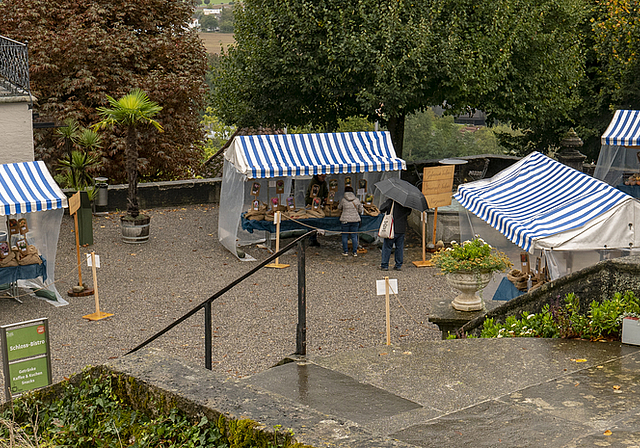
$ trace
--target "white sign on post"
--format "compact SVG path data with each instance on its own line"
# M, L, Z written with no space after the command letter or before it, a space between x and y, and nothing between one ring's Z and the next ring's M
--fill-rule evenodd
M385 295L386 293L385 281L384 279L382 280L376 280L377 295ZM397 279L390 279L388 280L389 284L389 293L392 294L397 294L398 292L398 284Z
M90 267L92 267L92 259L91 254L86 254L87 260L87 265ZM94 254L96 264L96 268L100 268L100 260L99 255L96 255Z

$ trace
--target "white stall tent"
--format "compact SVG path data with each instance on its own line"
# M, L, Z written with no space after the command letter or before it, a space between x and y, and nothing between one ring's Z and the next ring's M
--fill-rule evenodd
M491 178L461 185L454 197L465 208L502 233L510 241L531 254L538 250L544 252L551 278L555 279L604 259L628 254L640 246L640 238L635 230L636 219L640 217L640 203L630 196L595 178L566 166L539 153L535 152Z
M57 245L63 213L63 209L68 207L67 198L49 173L44 162L38 161L0 165L0 215L4 216L0 229L5 231L9 235L10 231L6 227L7 218L26 218L29 230L26 236L28 242L36 247L39 253L46 261L46 270L47 278L44 282L39 278L18 280L18 285L22 287L39 289L44 288L54 293L57 300L43 299L56 306L69 304L58 293L54 280Z
M640 173L640 111L634 110L617 110L607 129L601 138L601 148L594 173L594 177L614 186L622 184L624 174Z
M375 183L386 178L399 176L399 171L406 168L405 161L397 157L388 132L351 132L345 133L295 134L237 136L226 151L223 170L218 231L219 241L236 256L237 247L258 242L265 239L264 235L244 231L241 226L241 214L249 209L254 197L250 194L253 182L258 182L261 186L257 199L265 203L276 194L275 184L278 179L284 180L284 196L293 195L297 209L303 207L306 188L313 175L324 174L339 180L338 197L342 197L344 186L343 180L346 175L352 175L355 186L360 179L366 179L368 184L367 191L372 192ZM244 260L253 260L249 255Z

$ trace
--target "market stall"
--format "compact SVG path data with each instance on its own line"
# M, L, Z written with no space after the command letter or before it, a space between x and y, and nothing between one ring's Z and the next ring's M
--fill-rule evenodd
M594 173L595 177L615 187L636 198L640 198L640 111L630 110L617 110L605 133L601 136L601 148Z
M57 306L68 304L57 291L54 281L55 260L60 227L64 208L68 207L67 198L53 179L42 161L0 165L0 214L6 218L0 221L0 284L4 290L9 291L14 298L19 287L37 290L36 296Z
M510 241L531 254L541 253L545 258L551 279L555 279L593 264L601 260L628 254L640 247L640 238L635 231L636 219L640 217L640 202L606 183L564 165L539 153L535 152L491 178L460 185L454 197L462 206L502 233Z
M237 136L225 153L221 193L218 232L220 243L237 256L237 247L258 242L266 238L265 232L273 232L273 210L287 212L292 219L281 221L285 228L334 230L339 217L321 205L305 206L305 193L313 175L326 174L329 187L328 203L332 200L337 203L343 195L345 185L351 185L363 201L379 206L380 198L373 195L375 183L389 177L399 177L399 171L407 168L404 160L397 158L388 132L354 132L346 133L264 135ZM368 225L377 230L376 221L365 218L363 226ZM247 219L247 212L254 212L262 219Z

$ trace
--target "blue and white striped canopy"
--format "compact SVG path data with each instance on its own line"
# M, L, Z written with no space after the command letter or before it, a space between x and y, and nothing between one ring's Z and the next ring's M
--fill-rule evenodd
M502 171L492 178L461 185L454 197L464 207L488 223L502 233L511 241L526 251L534 250L536 240L567 232L586 226L594 219L627 201L634 201L631 197L601 181L564 165L535 151L517 163Z
M35 161L0 165L0 215L9 215L64 208L68 207L67 199L48 171L43 161Z
M319 174L359 173L377 171L390 171L406 169L406 162L397 157L388 132L351 132L341 133L266 135L238 136L224 155L240 173L252 179Z
M601 138L601 145L622 146L640 146L640 111L632 110L617 110L607 129Z

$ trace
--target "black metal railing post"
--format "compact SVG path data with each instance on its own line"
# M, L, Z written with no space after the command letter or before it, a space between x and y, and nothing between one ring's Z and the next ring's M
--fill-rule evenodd
M314 230L301 236L260 263L255 267L232 282L176 320L126 353L125 355L131 354L146 346L186 320L203 308L205 312L205 367L210 370L212 369L212 302L237 285L247 278L254 274L265 266L297 245L299 249L298 253L299 291L299 303L302 296L302 307L299 305L299 323L297 332L301 335L300 341L301 347L298 351L302 355L306 354L306 302L305 295L306 285L304 264L305 260L304 254L306 241L313 234L318 232Z
M204 306L205 320L204 324L205 326L205 368L212 370L212 303L209 301L207 301Z
M298 244L297 262L298 266L298 319L296 335L296 354L302 356L306 356L306 283L305 256L307 241L307 239L303 239Z

